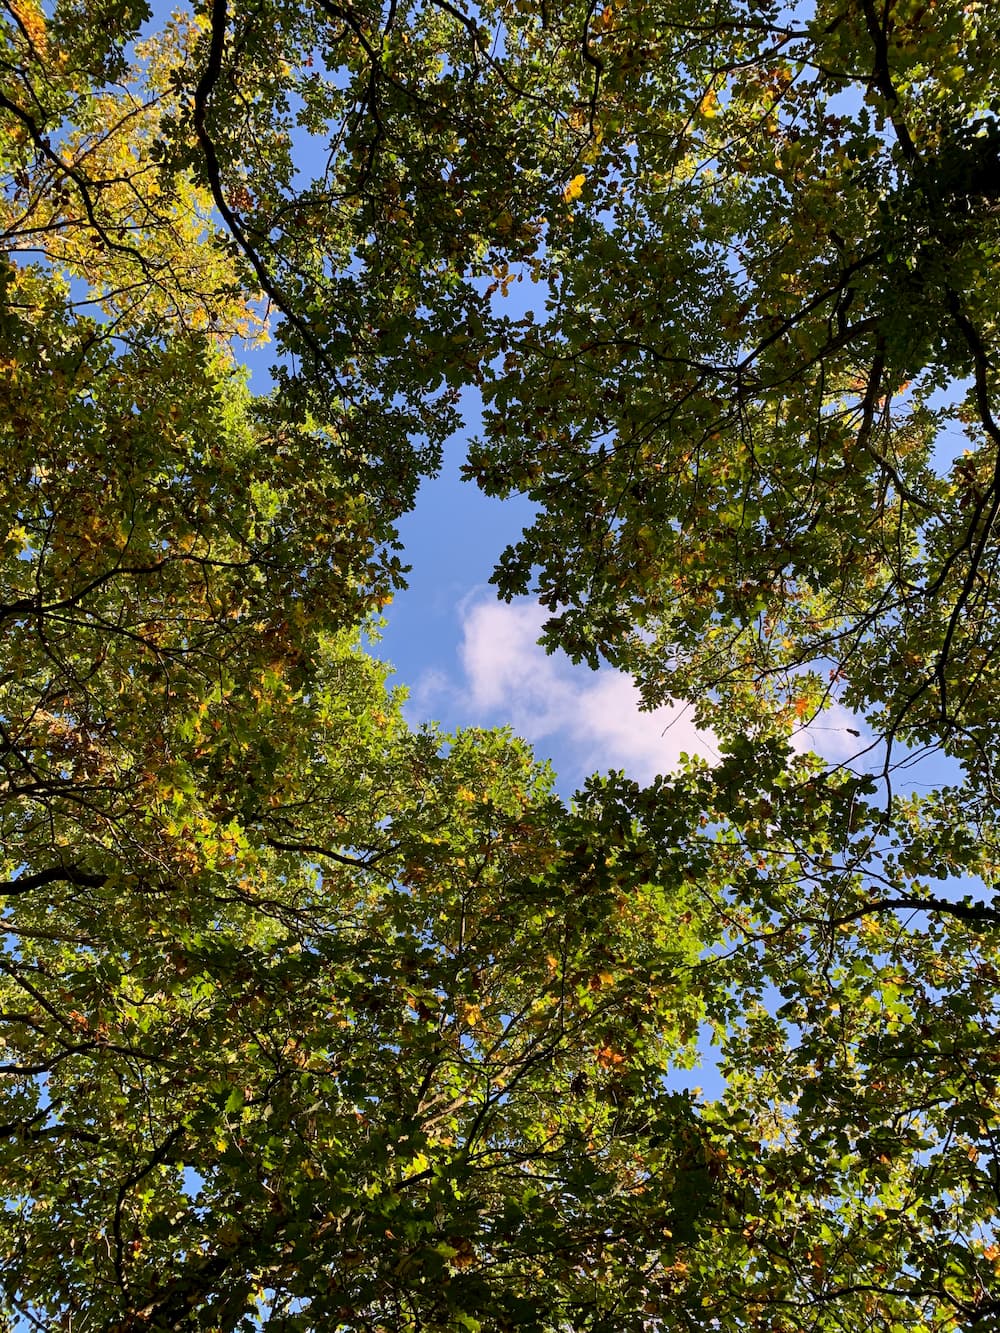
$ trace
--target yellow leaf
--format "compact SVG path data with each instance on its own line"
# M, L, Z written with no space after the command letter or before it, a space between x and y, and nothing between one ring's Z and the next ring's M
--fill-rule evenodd
M46 21L39 6L32 0L16 0L10 6L10 10L30 42L41 52L45 52L47 45Z
M410 1176L420 1174L428 1170L430 1163L429 1157L422 1153L417 1153L410 1161L404 1170L404 1176Z
M571 202L578 198L581 194L586 180L586 175L582 173L574 177L565 188L563 192L563 197L565 202Z

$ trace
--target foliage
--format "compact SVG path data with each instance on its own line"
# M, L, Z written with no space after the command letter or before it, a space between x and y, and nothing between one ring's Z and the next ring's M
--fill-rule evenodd
M1000 1313L995 744L995 531L1000 502L994 279L1000 173L994 8L952 0L868 0L783 8L770 0L500 3L209 3L153 26L135 0L10 0L0 22L2 569L0 1084L0 1309L10 1328L453 1330L979 1330ZM411 730L360 634L404 580L394 529L473 388L488 410L467 470L490 492L530 494L539 517L497 567L502 595L536 591L549 608L548 646L631 670L650 700L686 697L720 740L722 754L641 788L620 775L592 778L567 806L522 744L504 732ZM873 777L804 752L800 728L837 700L875 737ZM915 796L899 773L903 745L937 751L955 777ZM239 358L274 333L274 390L255 392ZM690 1085L711 1040L723 1087L707 1097Z
M664 945L661 924L690 891L605 878L600 892L583 895L571 870L584 862L580 828L546 794L521 747L501 736L460 736L445 759L434 736L407 733L373 663L344 648L330 650L314 720L317 770L295 806L297 837L317 840L306 855L233 820L223 828L195 802L170 800L170 820L157 831L157 864L138 871L127 844L53 877L43 896L15 878L18 954L4 965L10 1118L4 1155L9 1206L3 1272L10 1299L46 1322L81 1314L101 1327L234 1327L252 1310L278 1327L474 1325L475 1316L546 1328L552 1315L629 1308L648 1284L643 1272L605 1252L605 1236L626 1226L643 1247L658 1253L678 1215L685 1227L706 1202L696 1190L699 1134L689 1102L659 1087L670 1056L689 1048L699 1006L694 994L680 1007L663 982L688 975L698 959L693 931ZM662 1162L663 1189L643 1186L652 1160ZM149 841L148 810L137 811L134 838Z
M610 8L594 41L606 68L594 132L600 139L575 205L552 219L545 253L550 290L543 317L509 322L507 373L493 377L488 439L470 469L493 493L522 488L542 506L537 523L501 561L496 580L505 596L535 587L553 612L548 641L592 662L600 653L636 672L651 699L680 694L707 710L721 696L737 728L747 727L768 697L813 708L830 687L817 661L835 671L833 693L892 739L938 743L987 774L995 762L988 709L995 652L991 589L996 558L995 306L991 282L997 247L997 90L990 56L996 12L987 5L858 2L847 6L817 4L809 14L768 5L722 5L701 28L675 16L674 4L643 6L639 22L658 37L640 80L626 72L637 19Z

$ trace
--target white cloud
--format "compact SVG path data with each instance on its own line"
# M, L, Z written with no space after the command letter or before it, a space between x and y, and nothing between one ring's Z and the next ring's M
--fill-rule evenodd
M638 691L626 675L608 667L595 673L557 654L549 655L536 643L547 612L534 602L501 603L473 598L461 606L462 637L459 649L462 682L451 686L440 672L427 673L414 693L414 704L426 711L435 699L448 704L448 712L467 723L509 723L515 732L555 757L562 776L576 778L594 770L623 769L639 782L676 768L682 752L715 758L712 734L696 729L685 707L664 706L651 712L641 711Z
M638 690L626 674L607 667L595 673L560 654L547 655L537 642L547 611L532 600L501 604L477 590L458 605L461 628L457 670L453 673L439 667L424 672L410 696L408 711L414 719L438 714L449 725L507 725L556 761L561 778L574 783L590 772L621 768L641 783L677 768L682 753L717 759L715 735L695 727L688 707L667 705L650 712L641 710ZM795 752L814 750L832 764L846 763L864 772L874 760L867 751L872 742L860 719L837 702L791 737Z

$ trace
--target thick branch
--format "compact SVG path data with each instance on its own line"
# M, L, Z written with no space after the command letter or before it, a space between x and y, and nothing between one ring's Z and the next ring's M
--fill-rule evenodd
M0 895L10 897L30 892L54 883L65 883L84 888L102 888L106 883L109 876L89 872L76 865L58 866L20 876L11 880L0 882Z

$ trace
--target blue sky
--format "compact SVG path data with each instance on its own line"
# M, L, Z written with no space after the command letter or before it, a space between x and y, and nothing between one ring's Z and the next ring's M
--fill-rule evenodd
M412 566L408 586L387 610L385 631L375 651L396 668L398 681L409 689L407 715L412 724L434 720L448 727L508 724L533 744L539 757L553 761L565 796L591 771L622 767L640 780L676 764L682 750L705 749L710 739L698 737L685 710L660 709L654 714L640 712L637 691L624 675L607 667L596 673L558 653L548 657L536 643L545 611L530 600L500 603L488 582L497 557L532 515L525 500L493 501L458 477L466 440L457 438L449 449L440 475L423 483L416 509L400 524L406 559Z

